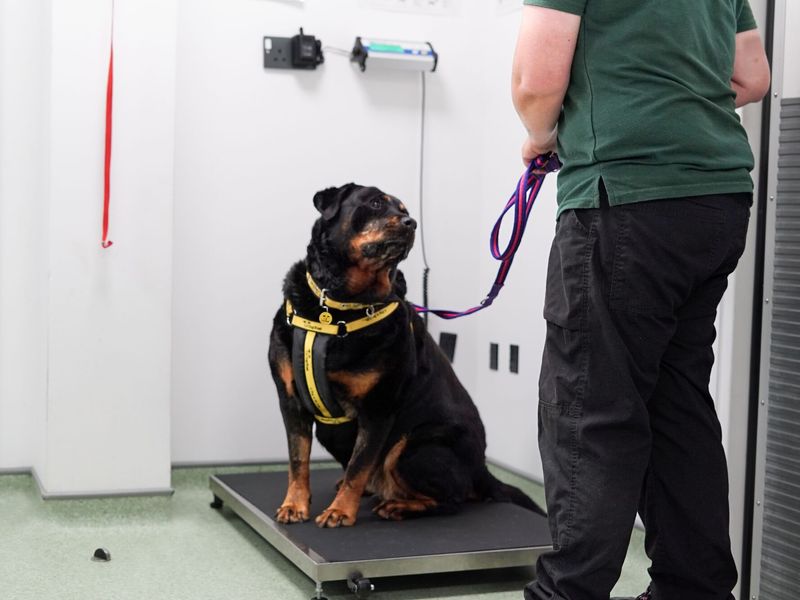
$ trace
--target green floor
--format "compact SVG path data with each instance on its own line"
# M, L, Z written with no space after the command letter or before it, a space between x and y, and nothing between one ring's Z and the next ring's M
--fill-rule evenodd
M212 473L274 470L282 467L196 468L173 470L174 497L156 497L42 501L30 475L0 475L0 599L12 600L310 600L315 585L226 508L222 513L209 508L208 476ZM376 600L452 598L483 600L520 599L522 586L533 577L530 568L374 580ZM647 586L646 559L642 550L642 532L635 530L621 579L614 594L635 596ZM544 500L541 487L497 469L496 475L525 489L538 502ZM343 583L327 583L324 590L327 598L353 598ZM97 547L107 547L113 557L110 563L91 562L90 558Z

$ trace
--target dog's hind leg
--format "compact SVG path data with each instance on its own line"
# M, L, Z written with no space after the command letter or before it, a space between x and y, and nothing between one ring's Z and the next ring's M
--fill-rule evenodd
M399 444L390 451L384 464L384 488L382 492L383 501L374 508L374 512L385 519L396 520L426 514L450 514L458 511L459 507L472 495L471 477L462 462L452 449L437 442L427 443L406 447L404 440L401 448ZM394 461L393 452L397 455Z

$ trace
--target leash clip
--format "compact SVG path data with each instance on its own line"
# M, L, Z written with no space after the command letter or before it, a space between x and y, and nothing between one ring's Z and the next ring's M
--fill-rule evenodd
M326 301L326 295L327 289L324 288L320 290L319 301L319 306L327 310Z
M338 321L337 324L339 330L336 334L337 338L344 338L350 334L347 330L347 323L344 321Z

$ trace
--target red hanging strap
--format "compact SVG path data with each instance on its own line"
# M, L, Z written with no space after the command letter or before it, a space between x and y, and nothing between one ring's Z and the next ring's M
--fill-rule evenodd
M109 221L110 193L111 156L112 140L113 88L113 63L114 65L113 43L114 3L112 1L111 38L110 55L107 84L106 105L104 177L104 194L102 236L101 247L108 248L114 243L108 239Z

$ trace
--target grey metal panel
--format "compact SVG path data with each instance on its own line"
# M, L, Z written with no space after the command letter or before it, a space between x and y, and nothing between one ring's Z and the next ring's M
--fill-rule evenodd
M800 593L800 99L784 99L781 104L778 150L777 184L775 198L775 225L772 233L774 242L772 281L773 285L767 392L766 444L764 457L763 492L763 517L761 529L761 554L758 600L794 600Z

